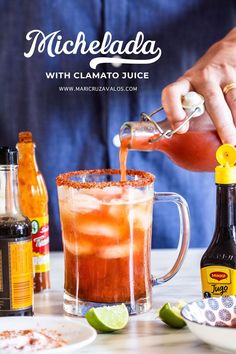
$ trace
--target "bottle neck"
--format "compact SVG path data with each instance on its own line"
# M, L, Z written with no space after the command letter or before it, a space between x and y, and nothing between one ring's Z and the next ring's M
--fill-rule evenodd
M162 133L167 132L172 130L168 118L157 122L154 120L138 121L134 121L126 122L121 126L120 131L120 142L130 150L148 151L155 150L159 150L165 152L165 145L170 145L172 140L168 137L162 136ZM210 133L215 132L214 124L213 126L211 119L204 114L198 117L194 117L189 123L189 131L196 132L201 132L202 134L206 132ZM173 136L178 137L179 135L174 132ZM215 159L214 162L215 165Z
M35 154L35 144L30 142L24 143L26 142L21 142L17 144L17 147L19 155L19 166L22 167L26 166L29 168L30 165L34 170L38 171L38 167Z
M0 214L9 215L14 215L20 213L19 203L18 190L18 166L16 165L1 165L0 168Z
M234 229L232 228L236 226L236 185L233 184L229 185L218 184L217 187L217 200L216 221L216 229Z

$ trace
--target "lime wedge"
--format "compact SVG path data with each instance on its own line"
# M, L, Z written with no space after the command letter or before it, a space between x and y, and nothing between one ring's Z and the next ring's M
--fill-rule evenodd
M106 332L111 332L122 329L127 325L129 318L129 314L127 309L125 305L121 303L121 305L108 306L98 307L94 307L89 309L85 316L89 324L97 330L99 331Z
M159 318L165 323L171 327L176 328L182 328L187 325L186 324L180 314L180 309L181 311L182 306L179 305L175 306L171 306L170 303L167 303L163 305L159 311Z

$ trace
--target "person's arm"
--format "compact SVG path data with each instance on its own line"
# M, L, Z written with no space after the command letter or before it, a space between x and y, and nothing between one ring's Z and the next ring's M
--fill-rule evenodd
M229 90L227 94L223 94L223 88L228 84L236 82L236 26L223 39L211 46L205 54L198 60L194 66L187 71L175 82L165 87L162 93L162 103L167 116L173 127L177 127L185 117L185 113L181 105L181 97L190 91L195 91L203 95L205 99L205 105L208 113L212 120L223 143L230 143L236 146L236 88ZM189 127L185 127L180 133L184 133Z

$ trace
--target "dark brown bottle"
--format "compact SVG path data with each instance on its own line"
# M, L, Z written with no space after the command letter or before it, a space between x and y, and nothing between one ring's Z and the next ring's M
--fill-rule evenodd
M217 187L216 208L216 222L215 231L211 242L208 248L204 254L201 261L201 267L202 289L204 297L210 297L232 295L236 295L236 167L234 166L236 159L236 151L233 146L226 144L217 149L223 154L221 156L217 155L217 160L222 164L216 168L216 183Z
M29 316L33 315L32 302L33 304L33 278L32 255L31 224L29 219L22 214L19 207L18 192L18 179L17 150L9 147L1 147L0 150L0 316Z

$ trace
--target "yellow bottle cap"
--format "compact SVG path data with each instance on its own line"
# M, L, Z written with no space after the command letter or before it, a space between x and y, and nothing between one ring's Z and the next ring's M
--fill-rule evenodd
M216 158L220 165L216 167L215 172L215 178L216 184L236 184L236 165L235 167L236 159L236 148L232 145L228 144L224 144L218 148L216 154Z

